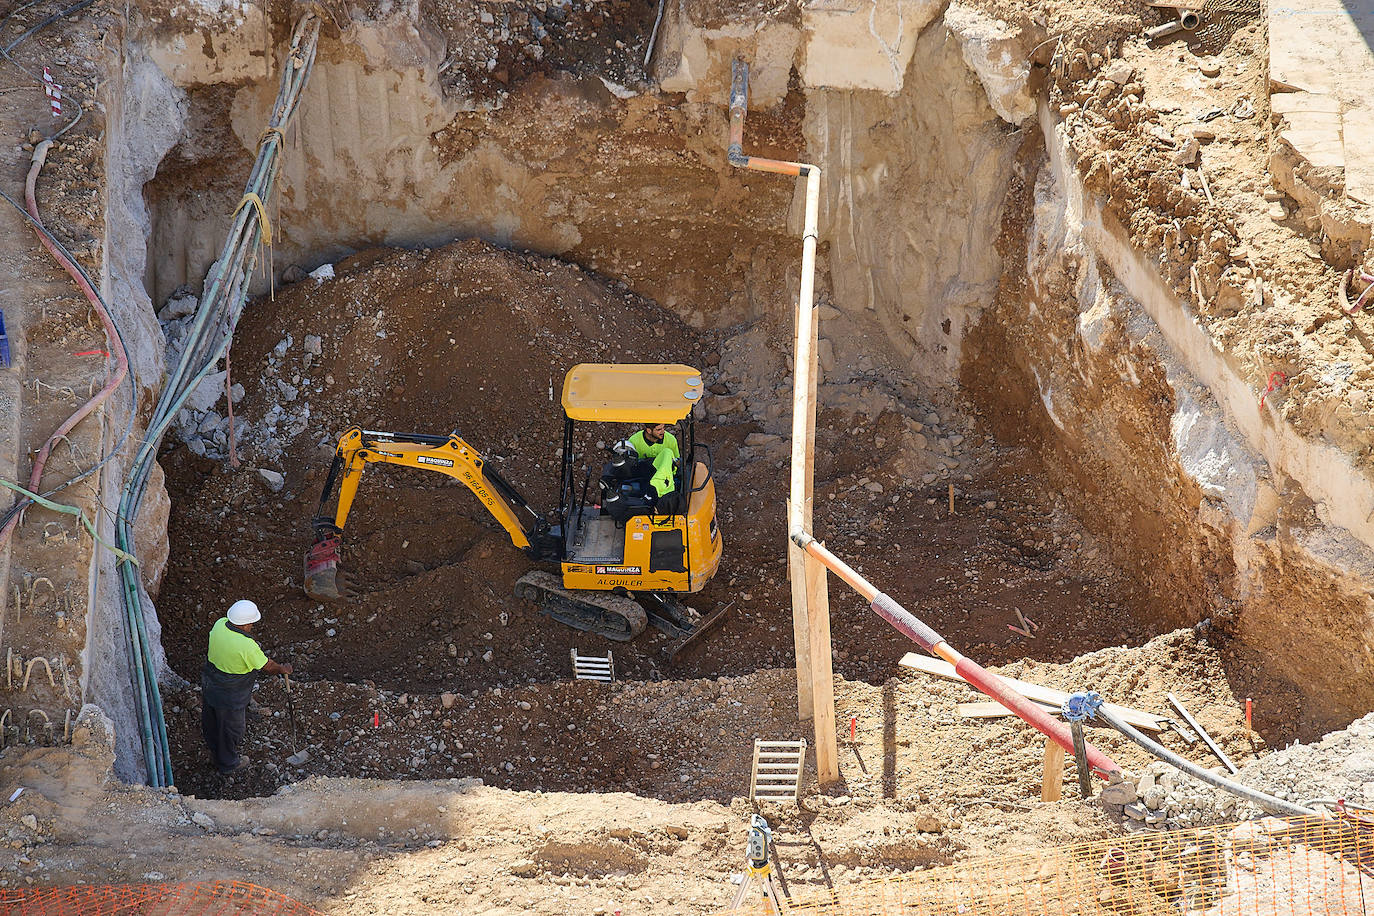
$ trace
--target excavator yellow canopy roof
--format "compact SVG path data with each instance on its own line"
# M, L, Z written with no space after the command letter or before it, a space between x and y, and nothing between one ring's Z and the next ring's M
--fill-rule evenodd
M579 364L570 369L566 376L562 394L562 405L568 417L575 420L635 423L673 423L685 418L703 395L703 384L699 370L680 364Z

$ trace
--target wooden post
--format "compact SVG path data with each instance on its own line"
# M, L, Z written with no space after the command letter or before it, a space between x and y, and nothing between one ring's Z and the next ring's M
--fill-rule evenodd
M828 598L827 568L816 558L805 554L804 561L805 602L808 622L808 650L811 656L810 667L818 782L822 788L839 781L838 755L833 687L832 652ZM806 530L813 531L815 443L820 370L818 363L819 320L813 302L807 301L803 306L811 308L808 385L804 451L805 468L803 517Z
M800 722L810 721L814 716L809 631L808 604L806 582L806 561L804 551L788 540L788 562L791 591L797 683L798 717Z
M814 700L814 730L816 749L818 784L825 787L838 781L839 777L828 601L827 570L821 562L808 554L805 558L806 574L806 591L810 629L812 688Z
M1081 797L1085 800L1093 798L1093 785L1089 768L1086 757L1086 743L1082 720L1071 720L1070 723L1074 747L1075 759L1078 776Z
M1062 793L1062 782L1065 757L1065 750L1051 738L1046 737L1043 765L1041 798L1043 802L1059 801Z

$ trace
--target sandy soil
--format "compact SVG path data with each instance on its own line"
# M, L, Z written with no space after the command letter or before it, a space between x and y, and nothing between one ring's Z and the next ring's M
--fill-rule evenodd
M416 767L394 757L398 745L420 748L435 735L475 752L473 767L489 785L458 777L416 781L307 778L268 798L223 803L110 783L108 739L97 716L87 713L71 748L12 752L0 764L0 781L28 789L0 813L16 875L46 885L98 875L111 882L235 878L271 886L330 912L361 913L478 905L491 912L550 912L616 903L695 913L715 911L727 904L743 845L750 738L794 736L788 671L762 671L740 678L658 683L537 685L460 698L446 711L439 699L315 683L303 685L295 700L299 734L324 760L380 759L378 775L442 776L445 762L464 757L436 755ZM1064 803L1038 802L1041 739L1015 720L964 720L955 714L955 704L976 698L971 688L910 673L878 685L837 681L838 713L857 717L856 742L842 745L842 785L824 795L806 785L801 806L764 806L776 830L782 872L796 895L981 854L1106 835L1113 829L1097 809L1076 804L1073 772L1066 769ZM1163 692L1178 689L1202 721L1242 765L1264 748L1247 741L1238 708L1213 651L1187 631L1133 649L1104 649L1068 665L1016 664L1004 672L1062 687L1092 684L1110 695L1160 712ZM262 718L252 723L254 753L264 761L287 753L281 690L261 690ZM1089 738L1128 767L1145 762L1133 747L1093 729ZM336 744L328 733L363 719L363 736ZM494 725L520 731L517 758ZM497 762L508 756L520 764L508 773ZM383 729L370 728L370 711L381 714Z
M70 750L14 750L0 759L0 783L30 789L0 813L14 876L39 884L230 877L267 884L334 913L648 908L701 914L725 905L742 852L750 738L799 737L790 661L790 616L781 531L785 446L751 407L787 391L786 329L769 322L701 333L607 279L558 261L463 241L438 250L364 252L336 266L336 280L298 282L248 311L234 345L235 376L248 392L236 410L252 424L235 471L171 444L162 456L174 497L172 559L158 602L172 669L195 682L207 626L245 589L266 608L262 638L272 655L296 662L300 681L289 705L278 683L262 685L246 751L256 761L245 776L221 781L204 764L194 686L167 692L180 791L158 793L110 783L108 737L92 716ZM819 436L817 530L958 647L1012 675L1165 713L1165 693L1180 694L1239 763L1308 726L1283 714L1293 695L1251 660L1191 629L1159 636L1158 597L1128 588L1050 490L1029 451L999 446L981 429L878 370L868 382L830 390ZM695 600L701 611L732 605L722 629L671 669L657 659L658 636L612 647L552 624L510 595L510 584L529 567L462 488L413 474L370 471L346 535L345 560L362 594L344 605L321 607L300 594L300 561L334 437L348 425L468 435L537 506L551 504L559 421L554 400L563 372L578 360L679 360L703 367L720 413L708 403L701 435L715 447L726 559L714 583ZM1222 53L1225 88L1194 77L1196 62L1173 46L1128 49L1149 90L1121 104L1096 76L1091 56L1140 23L1136 15L1100 9L1082 70L1076 48L1052 48L1055 90L1094 188L1106 192L1144 246L1160 249L1181 290L1197 285L1218 339L1257 351L1256 374L1307 358L1289 345L1294 326L1340 356L1352 348L1308 293L1326 295L1334 273L1307 254L1281 255L1301 229L1224 210L1229 193L1260 196L1261 114L1239 117L1242 94L1263 109L1252 31ZM1013 720L964 721L954 707L977 697L966 687L899 672L894 662L911 647L838 588L832 595L838 716L855 720L857 741L843 745L841 786L773 811L786 876L801 892L982 853L1102 835L1114 829L1094 808L1038 803L1041 740ZM639 3L574 7L569 33L526 43L581 57L599 17L615 20L608 43L628 62L649 11ZM1155 126L1176 137L1203 103L1226 111L1201 159L1217 201L1186 189ZM542 72L505 51L454 62L449 79L501 83ZM607 688L568 681L567 649L614 649L624 682ZM1259 274L1296 298L1280 308L1220 294ZM534 16L496 9L487 27L537 35ZM1240 712L1245 695L1259 698L1260 740L1245 735ZM1129 768L1144 758L1117 737L1091 735ZM1301 423L1309 385L1296 382L1278 403ZM1031 640L1008 631L1018 608L1042 626ZM926 478L935 466L955 473L955 511L944 486ZM256 468L282 471L286 486L273 493ZM293 769L284 757L304 747L311 760ZM1349 423L1335 434L1364 442Z

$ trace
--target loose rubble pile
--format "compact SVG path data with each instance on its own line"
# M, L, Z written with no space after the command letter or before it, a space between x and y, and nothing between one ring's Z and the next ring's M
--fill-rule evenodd
M647 40L652 27L654 6L625 0L553 0L528 6L500 4L430 4L421 12L449 41L449 52L438 68L444 90L456 98L491 97L497 104L504 98L506 88L534 74L562 71L598 73L612 92L636 94L626 87L642 84Z
M1356 805L1374 805L1374 716L1373 712L1342 730L1330 733L1314 744L1295 743L1283 750L1262 757L1230 775L1221 765L1211 768L1213 773L1302 806L1321 799L1345 799ZM1256 805L1194 779L1163 762L1152 763L1129 782L1104 789L1101 800L1109 812L1124 817L1123 826L1130 830L1169 830L1237 820L1250 820L1266 816Z
M282 362L296 342L288 332L270 352L263 368L263 376L258 382L274 400L259 419L251 423L244 416L233 417L232 425L237 451L263 463L280 461L284 440L295 438L308 427L312 409L304 396L322 391L325 384L332 384L332 376L315 379L295 371L285 376ZM243 383L230 380L230 368L209 373L195 389L175 418L172 434L196 456L219 460L228 459L230 420L225 398L236 407L245 395ZM167 340L167 364L172 367L180 358L199 300L189 294L171 298L157 314ZM304 350L300 361L306 370L321 354L321 336L307 333L301 344ZM273 493L281 490L284 480L282 473L265 467L259 472Z
M236 382L226 387L229 372L221 370L207 375L195 389L175 417L172 432L176 439L184 443L195 455L221 460L227 458L230 427L227 410L220 410L226 396L236 405L246 393L243 385ZM171 367L177 364L185 347L186 339L195 320L194 315L199 303L197 297L187 294L172 297L157 313L167 342L167 365ZM233 428L236 439L242 440L248 425L242 418L235 418Z

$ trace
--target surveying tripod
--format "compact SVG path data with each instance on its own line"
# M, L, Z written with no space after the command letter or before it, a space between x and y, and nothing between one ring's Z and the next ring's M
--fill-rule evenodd
M752 886L757 882L766 902L764 911L783 916L787 913L787 899L780 891L769 861L769 850L772 840L772 832L766 820L758 814L753 814L747 840L747 860L743 879L730 907L733 912L742 908Z

